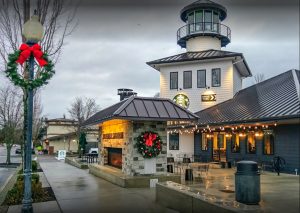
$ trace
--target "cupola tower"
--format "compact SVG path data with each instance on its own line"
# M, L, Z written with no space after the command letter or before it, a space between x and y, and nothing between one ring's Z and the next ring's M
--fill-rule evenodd
M230 43L231 37L231 32L230 28L221 22L226 18L227 14L226 8L221 5L208 0L199 0L183 8L180 13L181 20L187 24L177 30L177 42L182 48L186 48L187 52L203 51L205 50L212 49L219 50L223 47Z

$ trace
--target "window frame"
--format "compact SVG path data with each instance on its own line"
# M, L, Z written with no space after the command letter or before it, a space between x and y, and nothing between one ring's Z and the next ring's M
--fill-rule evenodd
M240 138L239 134L232 134L231 139L231 153L240 153ZM235 145L236 139L238 139L238 143L237 146L238 144L238 148L235 152L234 149L234 145L233 147L234 143Z
M251 133L249 134L249 133L245 136L246 148L246 154L256 154L257 152L257 143L256 138L254 134L255 133ZM250 152L249 150L248 141L249 135L251 135L253 136L255 151L254 152Z
M263 148L262 153L263 151L263 155L270 156L274 155L275 151L275 138L274 134L264 134L262 140ZM271 141L271 145L273 146L271 150L272 150L272 153L271 154L267 154L265 151L265 146L266 136L272 137L273 138L272 140L274 141L269 140Z
M206 69L200 69L202 70L197 70L197 88L206 88L207 84L206 83ZM200 81L198 81L199 77L199 72L204 72L204 83L205 83L204 87L199 86L198 82Z
M170 90L176 90L174 89L178 90L178 72L170 72L170 86L169 84ZM172 88L172 74L176 74L177 78L177 87L176 88Z
M192 71L184 71L183 74L183 89L192 89L193 88L192 84L193 85ZM185 73L190 73L191 75L190 85L191 84L190 86L192 87L186 87L185 82Z
M221 68L213 68L211 71L211 81L212 87L221 87ZM219 77L220 75L219 80L219 84L218 85L214 85L213 78L213 71L214 71L217 70L219 71Z
M179 133L169 133L169 148L168 146L169 150L179 150L179 145L180 147L179 143L179 139L180 139ZM171 148L175 146L171 146L171 142L174 143L174 141L171 141L171 137L172 135L175 136L175 134L178 138L177 142L176 140L177 146L177 148Z
M202 133L201 136L201 151L203 152L207 152L208 150L208 141L207 134L206 133ZM206 150L202 148L205 147L204 145L203 147L204 144L206 145Z

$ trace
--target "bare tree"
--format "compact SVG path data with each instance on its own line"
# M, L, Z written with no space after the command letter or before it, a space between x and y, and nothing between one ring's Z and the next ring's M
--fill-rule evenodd
M159 92L155 93L156 94L152 97L156 98L159 98L160 96L160 92Z
M0 143L6 144L7 154L7 158L6 163L10 165L10 154L13 144L20 144L22 136L22 102L23 104L22 96L19 91L15 88L10 86L5 86L7 87L0 88Z
M34 99L33 120L33 127L32 136L33 144L37 144L39 140L40 136L40 132L43 125L43 120L42 122L43 117L42 114L43 108L41 102L41 98L40 93L38 90L35 94Z
M76 130L75 129L76 132L77 142L79 142L79 139L81 131L82 130L81 127L84 121L90 117L99 110L100 106L96 104L95 99L91 98L83 97L78 97L71 103L71 107L68 110L69 113L71 117L77 121Z
M265 77L263 73L258 73L253 76L254 78L254 84L260 83L261 82L265 80Z
M37 14L41 23L44 27L44 35L41 44L43 51L49 55L54 62L56 62L60 55L66 37L70 35L76 27L77 23L75 20L75 16L77 8L77 4L70 0L38 0L34 1L30 0L1 0L0 5L0 62L2 66L1 69L5 69L5 65L7 61L8 54L17 50L22 42L25 42L25 38L22 35L22 28L24 23L29 20L32 11L36 9L38 14Z

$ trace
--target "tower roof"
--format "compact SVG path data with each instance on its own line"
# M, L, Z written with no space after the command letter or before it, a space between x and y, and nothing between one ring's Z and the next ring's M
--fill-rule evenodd
M180 15L181 19L185 22L186 22L187 18L186 14L196 9L212 9L216 10L220 12L220 20L222 21L226 18L227 14L227 11L225 7L221 5L216 3L209 0L199 0L195 2L189 5L188 5L181 10Z

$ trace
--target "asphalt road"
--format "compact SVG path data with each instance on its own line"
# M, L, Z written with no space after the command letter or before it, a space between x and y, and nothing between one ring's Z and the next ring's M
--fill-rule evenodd
M11 175L13 174L16 169L17 168L12 168L0 167L0 190L1 188L10 176ZM19 147L12 147L11 154L11 162L14 163L20 163L21 161L21 155L19 154L15 154L15 150ZM7 155L7 151L5 146L0 145L0 163L6 163Z

